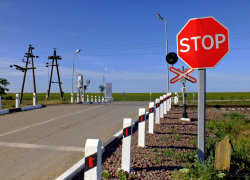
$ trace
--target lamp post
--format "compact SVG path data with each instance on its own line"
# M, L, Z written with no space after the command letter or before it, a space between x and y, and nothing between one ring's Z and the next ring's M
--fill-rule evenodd
M168 53L168 48L167 33L167 25L166 20L161 17L158 13L155 13L156 16L160 19L164 21L165 21L165 27L166 41L166 56ZM169 65L167 61L166 63L167 67L167 91L169 94L169 66L167 65Z
M103 85L104 87L105 79L105 71L109 68L105 68L103 72Z
M71 99L71 103L73 103L73 86L74 72L74 62L75 54L80 52L81 50L82 49L77 49L75 53L74 52L73 63L73 67L72 80L72 88Z
M103 72L103 86L105 90L105 85L104 87L105 81L105 71L109 68L105 68ZM101 94L101 96L102 96L102 95Z

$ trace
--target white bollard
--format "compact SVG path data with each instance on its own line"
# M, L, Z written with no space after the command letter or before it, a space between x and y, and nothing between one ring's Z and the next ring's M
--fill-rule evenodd
M19 94L16 94L16 103L15 107L18 108L19 108Z
M158 103L160 103L160 99L155 99L155 122L156 124L160 124L160 119L159 108L160 104Z
M170 111L171 109L172 100L171 97L171 92L168 94L170 95L170 99L169 104L170 102L169 109Z
M145 147L146 145L146 112L145 108L139 108L139 114L138 129L138 146Z
M33 104L35 107L36 103L36 98L37 100L36 96L36 93L33 93Z
M91 102L93 102L93 96L91 96Z
M170 109L170 96L168 92L167 97L167 111L171 110Z
M77 94L77 103L81 102L80 101L79 94Z
M122 150L122 164L121 169L123 169L125 171L130 172L131 168L131 161L132 143L132 119L130 118L124 118L123 123L123 133Z
M89 95L87 95L87 102L89 102Z
M1 95L0 98L0 111L2 108L1 99Z
M155 112L154 108L155 104L154 102L149 102L149 117L148 128L148 132L152 134L154 134L154 122L155 124L154 119L154 110Z
M175 97L174 102L176 105L178 102L177 97L178 99L178 95L176 91L175 93Z
M98 102L100 102L100 96L98 96Z
M164 118L164 117L163 107L164 109L163 105L164 107L163 102L163 96L160 96L160 118Z
M164 104L163 108L164 107L163 109L164 115L167 114L167 95L163 95L164 100L163 98L163 106Z
M101 165L102 155L101 144L101 140L97 139L88 139L86 140L85 151L85 162L84 175L84 179L89 180L101 180Z
M97 96L95 96L95 102L97 102Z
M85 102L84 97L84 95L82 95L82 103Z
M104 97L102 97L102 102L104 102Z
M73 103L73 94L71 92L71 103Z

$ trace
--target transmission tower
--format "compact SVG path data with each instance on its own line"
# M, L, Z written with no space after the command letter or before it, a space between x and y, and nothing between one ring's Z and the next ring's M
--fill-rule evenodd
M63 83L60 81L59 66L57 59L58 60L62 60L61 56L57 56L56 53L56 48L54 48L54 55L52 56L48 56L48 59L52 59L52 65L47 65L52 67L51 70L51 74L49 84L49 88L47 92L47 97L45 98L49 99L50 97L51 83L58 83L59 85L59 87L61 95L61 99L65 100L63 99L65 99L64 96L64 91L63 93L61 85ZM58 82L52 82L53 68L55 66L57 70Z
M35 75L35 71L36 67L34 67L34 62L33 58L39 58L39 56L34 56L33 53L33 49L35 48L31 46L33 45L29 45L28 51L29 52L24 54L27 54L23 57L27 57L27 58L26 62L25 62L23 58L22 62L23 62L27 63L26 64L26 66L24 67L19 66L14 64L14 65L10 65L11 69L14 66L15 66L17 70L22 70L20 71L24 72L23 82L21 91L20 104L22 101L23 94L25 83L26 78L27 70L32 70L33 74L33 79L34 93L36 93L36 86ZM33 67L28 67L28 64L30 64L29 58L31 58L32 66Z

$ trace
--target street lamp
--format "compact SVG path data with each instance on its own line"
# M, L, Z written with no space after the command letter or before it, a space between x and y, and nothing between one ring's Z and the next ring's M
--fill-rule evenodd
M103 72L103 86L105 82L105 71L109 68L105 68Z
M165 21L165 27L166 41L166 56L168 53L168 48L167 33L167 25L166 20L161 17L158 13L155 13L156 16L160 19L164 21ZM169 94L169 71L168 62L166 62L167 66L167 91Z
M105 90L105 84L104 86L105 82L105 71L109 68L105 68L103 72L103 86ZM102 98L102 93L101 96Z
M80 52L81 50L82 49L77 49L75 53L74 52L73 63L73 67L72 80L72 88L71 99L71 103L73 103L73 86L74 72L74 64L75 54Z

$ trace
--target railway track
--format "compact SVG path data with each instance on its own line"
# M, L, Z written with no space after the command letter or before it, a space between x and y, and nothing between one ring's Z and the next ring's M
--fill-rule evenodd
M230 105L227 104L223 105L206 105L206 108L236 108L234 109L239 108L249 108L250 110L250 105ZM189 108L194 107L194 108L199 106L196 104L187 104L189 105L185 105ZM183 107L183 105L171 105L171 107Z

